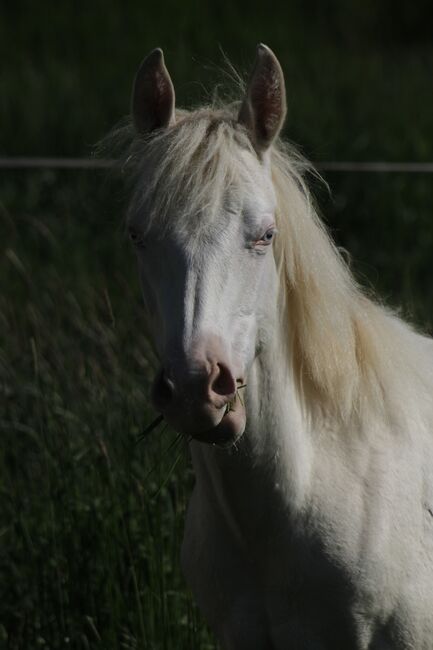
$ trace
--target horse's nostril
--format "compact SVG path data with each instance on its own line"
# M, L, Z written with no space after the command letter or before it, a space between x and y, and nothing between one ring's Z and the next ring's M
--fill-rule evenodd
M225 364L221 363L217 363L217 372L215 372L214 377L211 379L210 388L212 392L224 397L229 397L233 395L236 391L236 383L234 378L229 368Z
M174 394L174 384L165 373L163 369L159 375L156 379L153 388L152 395L154 403L157 408L162 409L168 405L172 401Z

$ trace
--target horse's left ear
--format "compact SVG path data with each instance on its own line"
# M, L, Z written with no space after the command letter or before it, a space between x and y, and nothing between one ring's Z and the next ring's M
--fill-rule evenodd
M137 72L133 86L131 108L134 126L139 133L146 134L158 128L163 128L174 122L175 102L175 92L170 76L164 62L163 52L160 48L156 48L143 60Z
M238 121L247 128L256 151L260 154L264 153L270 146L280 131L286 115L286 99L284 77L281 67L274 53L266 45L258 44L257 49L256 60L254 66L239 113Z

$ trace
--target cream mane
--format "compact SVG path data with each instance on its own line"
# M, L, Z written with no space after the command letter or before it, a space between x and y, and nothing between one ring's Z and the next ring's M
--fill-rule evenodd
M414 333L411 328L388 310L367 297L359 287L316 213L304 176L310 167L291 146L279 141L271 149L272 175L277 198L277 225L279 233L274 250L281 281L281 299L287 354L303 402L314 415L321 417L331 414L346 423L367 412L378 414L399 422L410 409L411 400L416 394L417 412L421 401L430 404L433 387L431 352L426 362L426 347L432 345L429 340ZM192 112L178 112L176 125L157 132L147 139L135 136L132 127L126 126L111 137L111 143L121 144L126 154L123 159L123 168L134 179L128 219L133 221L138 213L145 210L148 227L156 220L166 228L170 228L170 215L184 220L186 230L191 232L211 223L230 186L237 187L242 181L245 171L240 162L239 147L253 151L248 135L236 122L237 108L230 106L222 110L207 108ZM146 185L142 182L145 173Z
M432 358L433 346L429 340L415 333L411 327L388 309L367 296L359 286L318 216L303 177L290 149L280 142L272 153L272 168L278 208L277 219L280 235L277 241L276 257L279 264L285 320L288 325L288 349L301 393L308 404L323 413L332 413L346 423L354 417L365 421L368 412L400 423L410 413L411 400L419 406L420 400L431 404L431 394L433 387ZM430 355L426 364L426 348L430 344Z

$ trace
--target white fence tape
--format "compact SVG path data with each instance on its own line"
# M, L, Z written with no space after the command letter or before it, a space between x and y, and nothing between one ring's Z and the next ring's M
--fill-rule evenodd
M114 165L114 160L91 158L65 158L43 157L0 157L0 169L69 169L76 170L99 169L108 169ZM380 161L362 162L343 161L339 162L331 161L315 162L315 166L321 171L357 173L361 172L376 173L433 173L433 162L384 162Z

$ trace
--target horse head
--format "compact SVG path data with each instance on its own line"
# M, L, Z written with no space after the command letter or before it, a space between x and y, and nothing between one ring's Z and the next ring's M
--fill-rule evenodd
M255 64L242 102L232 111L206 108L191 112L176 111L174 88L164 62L162 51L156 48L141 64L135 79L132 96L132 119L140 149L135 189L128 216L129 233L136 251L142 288L150 331L161 365L153 385L152 398L154 405L174 428L199 440L224 446L232 444L243 434L246 422L243 392L253 362L269 338L275 313L278 278L272 248L276 234L275 213L276 199L272 181L269 150L281 128L285 115L284 81L280 65L269 48L259 44Z

